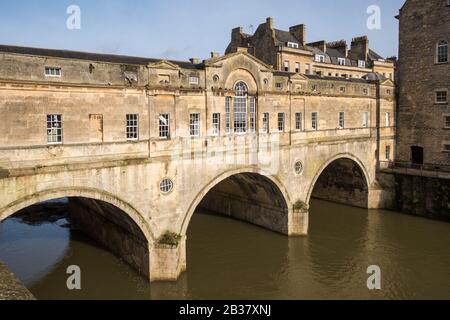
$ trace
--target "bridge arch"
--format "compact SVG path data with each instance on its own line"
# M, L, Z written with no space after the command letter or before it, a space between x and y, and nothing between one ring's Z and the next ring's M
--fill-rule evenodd
M150 226L142 214L131 205L118 197L105 191L89 188L76 187L72 188L66 188L50 189L29 195L16 200L0 210L0 222L4 220L25 208L47 201L63 198L82 198L96 200L104 202L116 207L124 212L139 228L150 244L153 244L155 240L153 230L156 230Z
M202 202L214 188L218 186L222 183L226 182L233 178L240 182L247 184L245 177L258 181L274 192L275 198L275 207L278 207L280 213L284 213L285 221L286 225L280 226L283 228L273 228L263 223L259 223L254 221L250 221L249 222L271 229L278 232L287 234L289 221L292 213L292 204L291 199L286 189L279 179L258 168L251 167L227 171L215 177L200 190L191 203L181 224L180 235L186 235L189 225L194 213ZM249 220L246 219L238 218L239 219L248 221Z
M343 180L348 181L349 175L344 176L350 172L341 169L344 167L348 167L352 165L352 169L357 172L355 179L359 179L358 184L358 188L361 188L362 194L358 195L362 198L356 203L356 206L364 207L368 207L369 188L371 184L370 176L364 163L355 155L348 153L342 153L334 156L323 163L315 175L310 185L306 202L309 204L313 196L316 189L320 187L319 185L320 179L324 179L326 175L332 174L333 166L340 166L337 171L343 178ZM322 197L322 199L329 200L336 202L341 202L339 199L340 195L334 191L334 195L338 198L330 198ZM346 204L345 198L341 201Z

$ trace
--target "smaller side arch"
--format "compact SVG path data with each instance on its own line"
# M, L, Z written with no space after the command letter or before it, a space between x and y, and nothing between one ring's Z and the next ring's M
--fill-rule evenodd
M125 212L136 224L145 236L149 243L149 245L153 244L155 241L153 230L155 230L151 222L146 220L141 214L141 213L132 206L118 197L107 192L95 189L78 187L80 188L69 188L51 189L23 197L11 203L2 209L0 209L0 221L2 221L13 215L21 210L39 203L60 198L72 198L76 197L85 198L102 201L110 204Z
M190 222L195 211L201 202L210 191L217 185L231 177L241 174L250 173L257 174L267 179L275 185L283 197L288 211L287 213L289 218L291 217L292 213L292 203L289 195L287 190L281 182L275 177L266 173L265 171L258 168L252 167L248 167L246 168L242 168L225 172L219 175L214 178L204 187L200 191L195 197L188 208L185 215L182 218L181 226L179 229L181 235L186 235Z
M315 175L310 185L306 200L306 203L309 204L315 187L319 179L326 169L334 162L341 159L347 159L351 160L356 163L363 174L365 182L369 189L371 182L370 176L365 166L361 160L353 154L347 153L343 153L336 155L324 162L318 171Z

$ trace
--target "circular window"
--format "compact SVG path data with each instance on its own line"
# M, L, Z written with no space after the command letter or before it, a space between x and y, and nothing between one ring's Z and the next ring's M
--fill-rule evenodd
M214 75L213 77L213 81L216 82L220 81L218 80L220 79L218 75Z
M295 164L295 172L298 176L299 175L303 173L303 169L304 169L303 165L301 161L297 161Z
M268 85L269 84L269 80L268 79L264 79L264 85Z
M164 194L166 194L172 191L173 189L173 184L172 180L168 179L165 179L160 182L160 191Z

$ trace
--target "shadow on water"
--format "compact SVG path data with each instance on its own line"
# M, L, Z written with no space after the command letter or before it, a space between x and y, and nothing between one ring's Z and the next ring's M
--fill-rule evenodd
M311 208L310 233L308 237L289 238L246 223L200 211L195 214L188 231L187 253L188 269L177 282L150 284L127 265L79 232L64 227L68 221L64 218L48 223L30 225L16 218L6 220L0 227L0 258L24 281L35 296L40 299L336 299L390 299L431 298L450 299L450 252L447 247L450 242L450 224L418 218L386 211L371 211L339 205L322 201L314 201ZM67 268L71 265L79 265L82 271L82 291L69 291L66 286ZM382 268L382 290L375 292L367 290L367 267L374 264Z

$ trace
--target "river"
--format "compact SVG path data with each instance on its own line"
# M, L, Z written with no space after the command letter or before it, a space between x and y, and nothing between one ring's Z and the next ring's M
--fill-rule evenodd
M429 220L394 212L378 210L366 210L315 200L312 204L310 214L310 233L308 237L289 238L249 224L199 211L195 214L188 231L187 251L188 269L177 282L150 284L126 264L118 259L78 231L71 230L67 220L63 217L56 221L33 225L28 224L19 218L11 218L0 224L0 258L30 290L39 299L450 299L450 223ZM82 289L78 291L69 291L66 286L67 275L66 270L69 265L79 265L82 272ZM381 268L382 289L373 291L367 288L367 268L373 264Z

